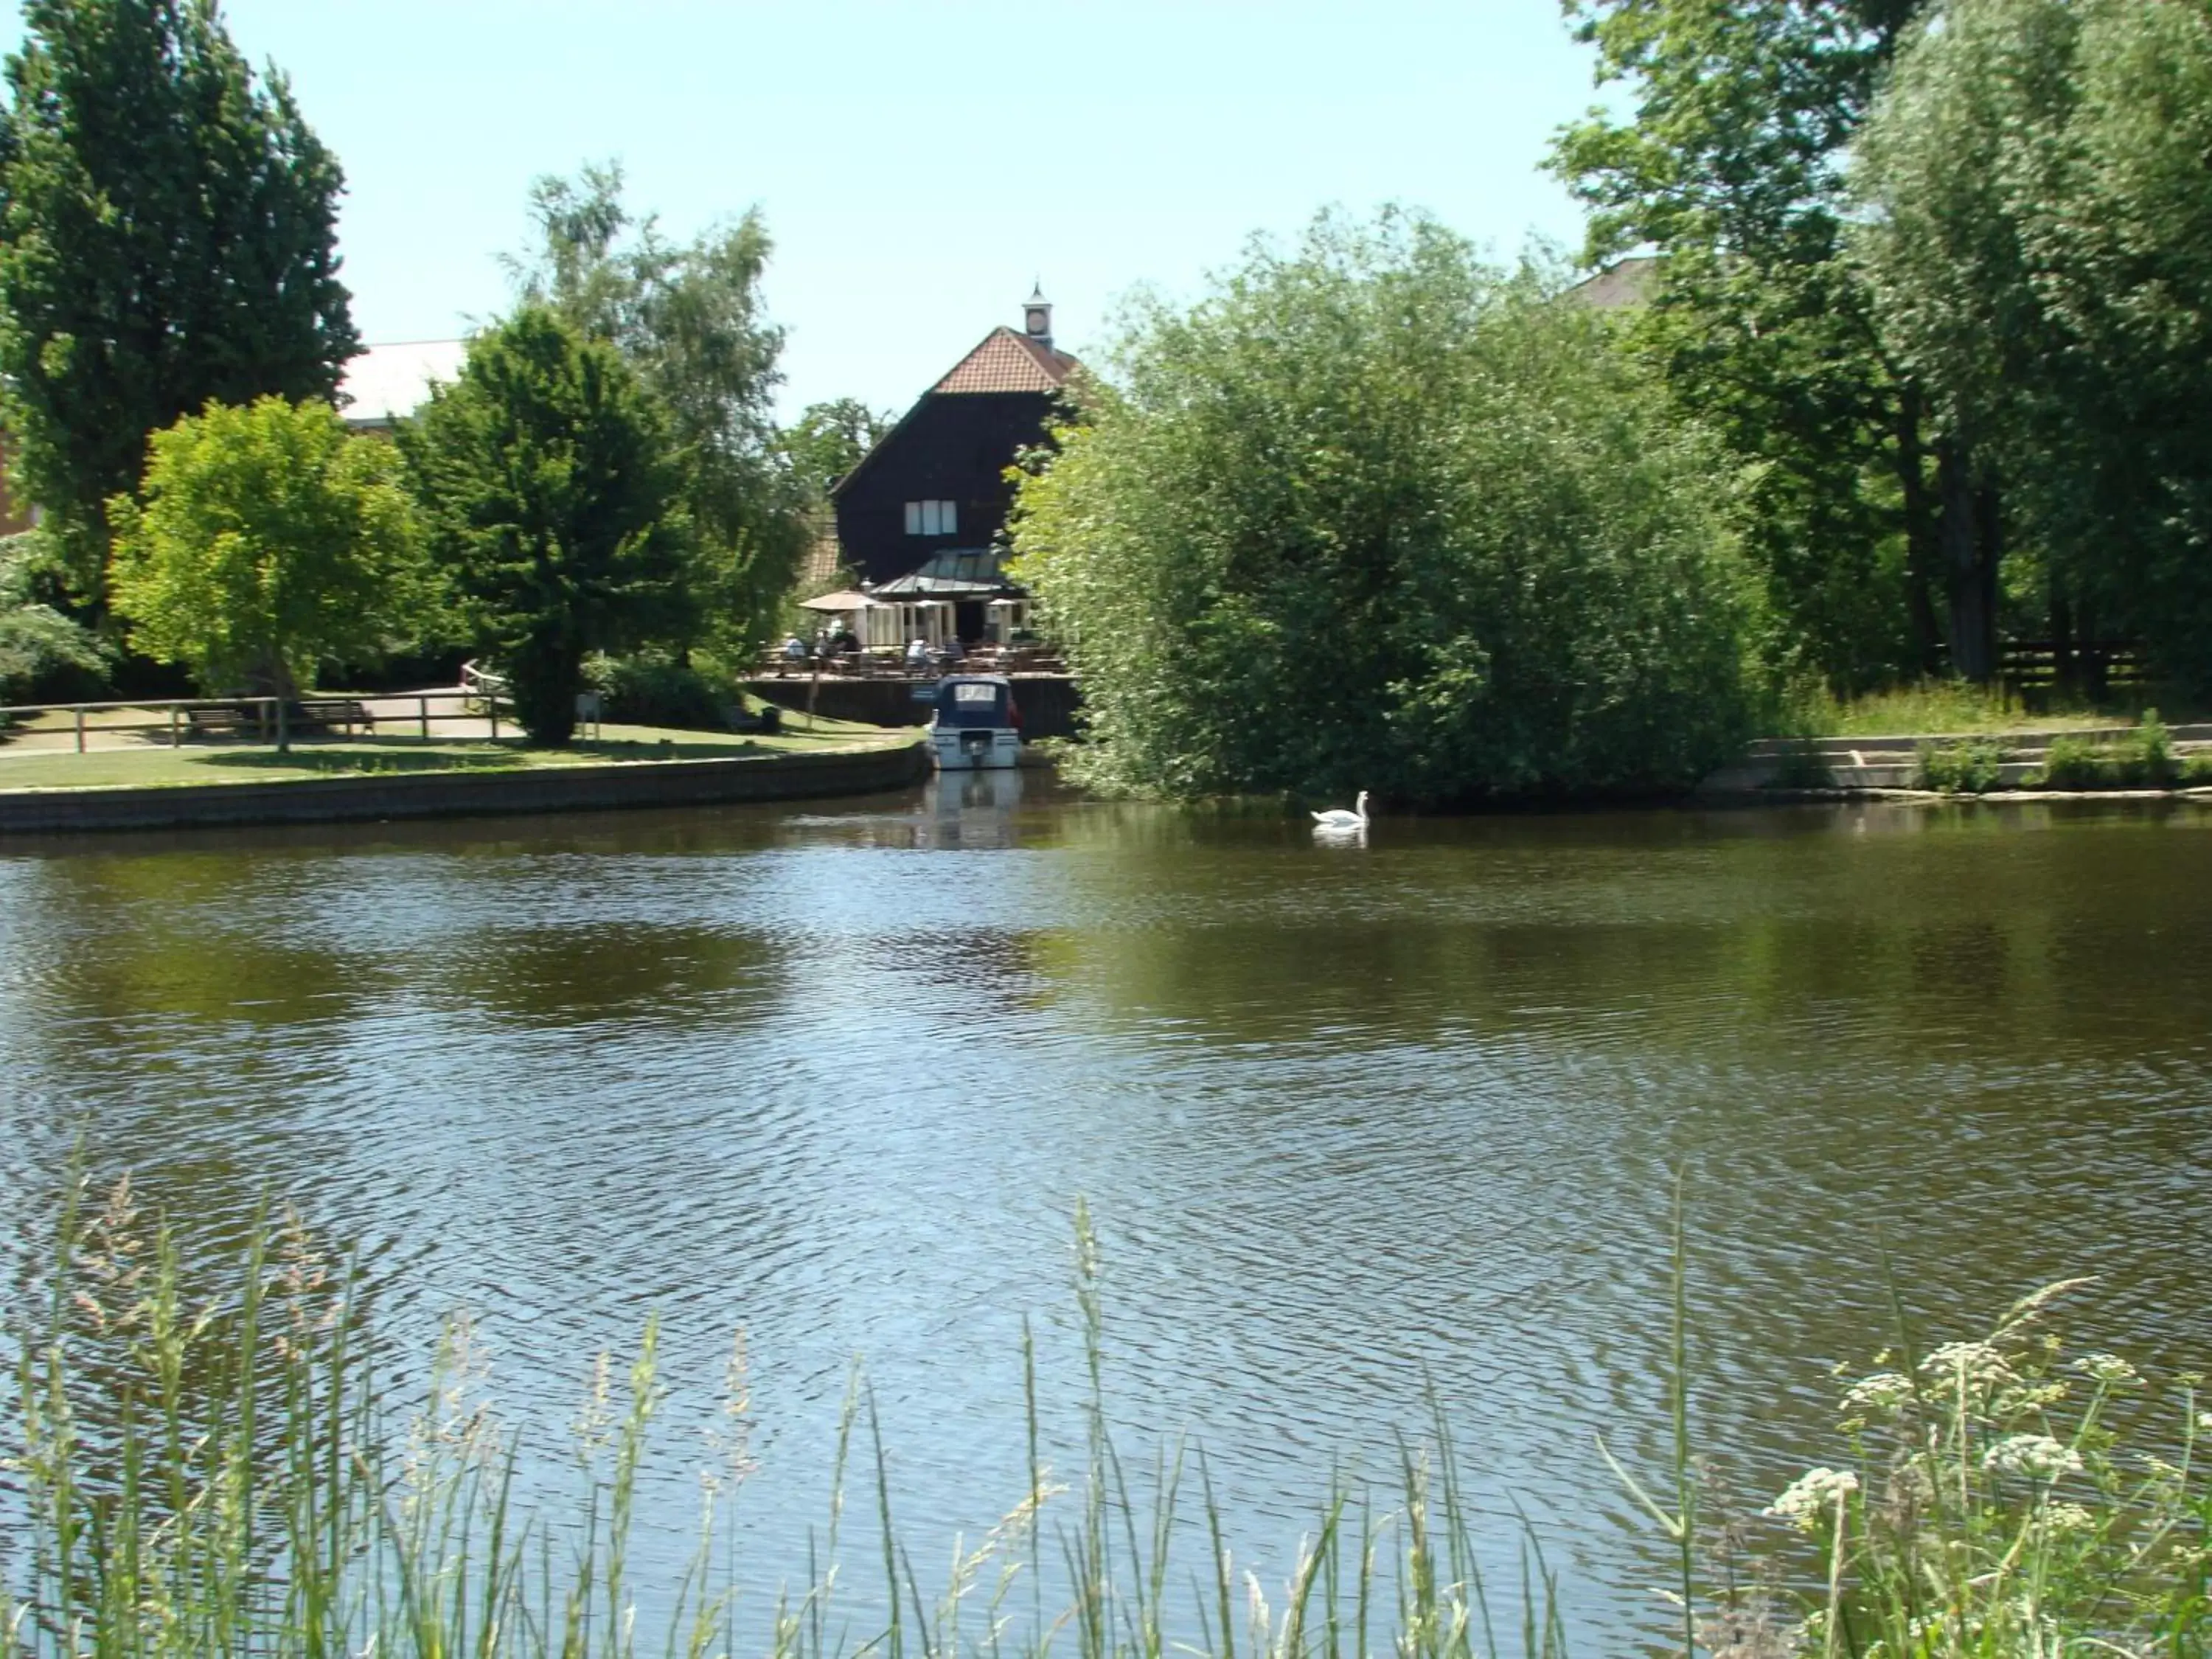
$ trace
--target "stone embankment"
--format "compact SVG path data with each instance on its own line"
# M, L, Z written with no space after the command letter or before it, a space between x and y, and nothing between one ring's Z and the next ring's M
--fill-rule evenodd
M836 753L645 761L508 769L360 775L254 783L0 791L0 836L104 830L343 822L422 817L558 813L776 800L867 793L901 788L921 778L929 769L926 746L916 740Z
M1768 738L1754 742L1741 762L1712 773L1700 786L1700 793L1723 795L1771 791L1789 768L1813 758L1827 771L1834 790L1847 792L1912 791L1917 789L1921 746L1979 741L1997 742L2004 750L1996 787L2005 790L2020 789L2044 766L2051 740L2062 737L2101 744L2120 742L2136 732L2134 726L2118 725L2100 727L2030 730L1985 734L1896 735L1803 739ZM2170 726L2167 738L2179 755L2212 751L2212 723Z

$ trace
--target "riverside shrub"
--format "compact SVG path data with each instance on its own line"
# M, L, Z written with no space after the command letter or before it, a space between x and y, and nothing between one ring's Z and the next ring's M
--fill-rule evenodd
M1956 793L1982 793L1995 788L2001 781L2004 751L2002 744L1990 740L1975 740L1957 744L1921 745L1917 752L1917 781L1920 788Z
M2092 789L2104 787L2165 787L2183 779L2183 766L2172 750L2170 734L2154 710L2148 710L2135 730L2115 742L2102 744L2085 738L2057 737L2050 744L2038 781L2042 787L2063 789Z
M1602 318L1552 295L1540 275L1487 268L1459 238L1417 216L1389 213L1369 227L1325 216L1287 253L1261 245L1190 310L1139 303L1080 414L1021 487L1013 533L1018 568L1084 685L1091 739L1075 768L1091 783L1176 798L1268 789L1446 801L1504 793L1680 787L1729 756L1748 734L1753 696L1744 661L1753 600L1732 524L1735 477L1706 434L1673 415L1653 379L1616 347Z
M682 663L665 650L648 649L619 658L600 654L586 659L584 682L602 697L606 718L621 723L677 729L723 731L728 729L726 710L745 706L744 689L735 676L704 659Z

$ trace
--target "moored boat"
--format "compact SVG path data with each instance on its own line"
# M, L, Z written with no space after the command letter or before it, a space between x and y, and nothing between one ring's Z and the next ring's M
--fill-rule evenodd
M1021 745L1020 716L1011 680L1003 675L951 675L941 679L935 690L930 732L933 761L940 770L1012 769L1018 765Z

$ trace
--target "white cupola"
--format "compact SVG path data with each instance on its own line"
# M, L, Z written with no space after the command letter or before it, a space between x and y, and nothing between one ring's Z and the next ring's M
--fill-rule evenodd
M1041 282L1033 286L1033 292L1024 307L1024 330L1026 337L1048 350L1052 345L1051 315L1052 307L1042 293Z

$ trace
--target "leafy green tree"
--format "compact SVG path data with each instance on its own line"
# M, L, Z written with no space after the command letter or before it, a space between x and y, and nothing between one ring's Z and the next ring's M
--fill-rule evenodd
M287 698L312 680L319 662L368 660L417 635L433 608L397 453L387 443L352 435L330 404L269 396L241 408L215 404L154 435L140 497L116 496L106 510L116 538L110 574L113 611L127 620L132 646L155 659L185 663L210 692L252 682Z
M1767 653L1779 665L1802 665L1847 690L1934 665L1939 640L1938 593L1970 608L1984 591L1978 568L1946 581L1935 497L1928 487L1926 413L1919 391L1888 358L1846 243L1848 148L1918 0L1565 0L1579 36L1597 48L1599 80L1626 88L1634 106L1626 121L1598 110L1560 136L1552 163L1590 209L1587 258L1598 262L1645 246L1662 255L1656 296L1637 335L1680 400L1752 461L1747 549L1763 572L1775 629ZM1960 666L1987 668L1984 634L1948 628Z
M889 429L890 420L856 398L844 398L809 405L796 422L781 432L780 442L799 483L818 501L860 461Z
M683 459L683 496L695 531L699 641L747 659L767 636L809 542L806 491L787 465L772 417L783 331L768 320L759 286L773 246L757 210L680 246L662 236L653 216L635 221L624 204L619 166L585 167L574 180L541 177L530 198L541 241L531 257L507 262L525 301L544 305L587 337L611 342L668 412Z
M1857 184L1870 211L1858 243L1891 350L1930 392L1948 432L1975 456L1986 487L2002 476L2009 524L2049 565L2055 633L2136 632L2154 647L2167 673L2200 690L2212 680L2212 440L2202 415L2212 393L2212 19L2188 0L1951 0L1911 40L1859 145Z
M1728 514L1735 480L1713 442L1674 415L1652 376L1617 349L1601 319L1550 297L1533 274L1510 278L1480 266L1464 243L1423 219L1391 214L1368 229L1324 218L1291 253L1261 246L1190 311L1142 305L1112 355L1113 379L1020 489L1014 535L1018 566L1083 682L1092 738L1077 763L1093 782L1175 797L1265 788L1449 800L1489 793L1682 785L1719 762L1746 733L1753 698L1743 661L1753 605Z
M0 411L15 441L17 493L44 506L78 591L97 605L107 544L105 503L137 485L148 436L211 400L240 405L261 395L328 398L357 343L333 245L340 168L307 127L280 75L257 81L224 31L214 0L27 0L26 45L6 63L9 103L0 117Z
M48 542L42 532L33 530L0 540L0 701L34 696L40 682L69 671L86 677L100 674L107 665L94 635L48 601L40 577L52 561Z
M458 380L434 390L431 401L399 434L435 561L450 573L468 635L507 673L519 718L533 741L558 746L571 737L586 654L684 635L691 624L690 555L681 466L668 415L610 343L586 338L546 307L526 304L505 322L476 337Z

